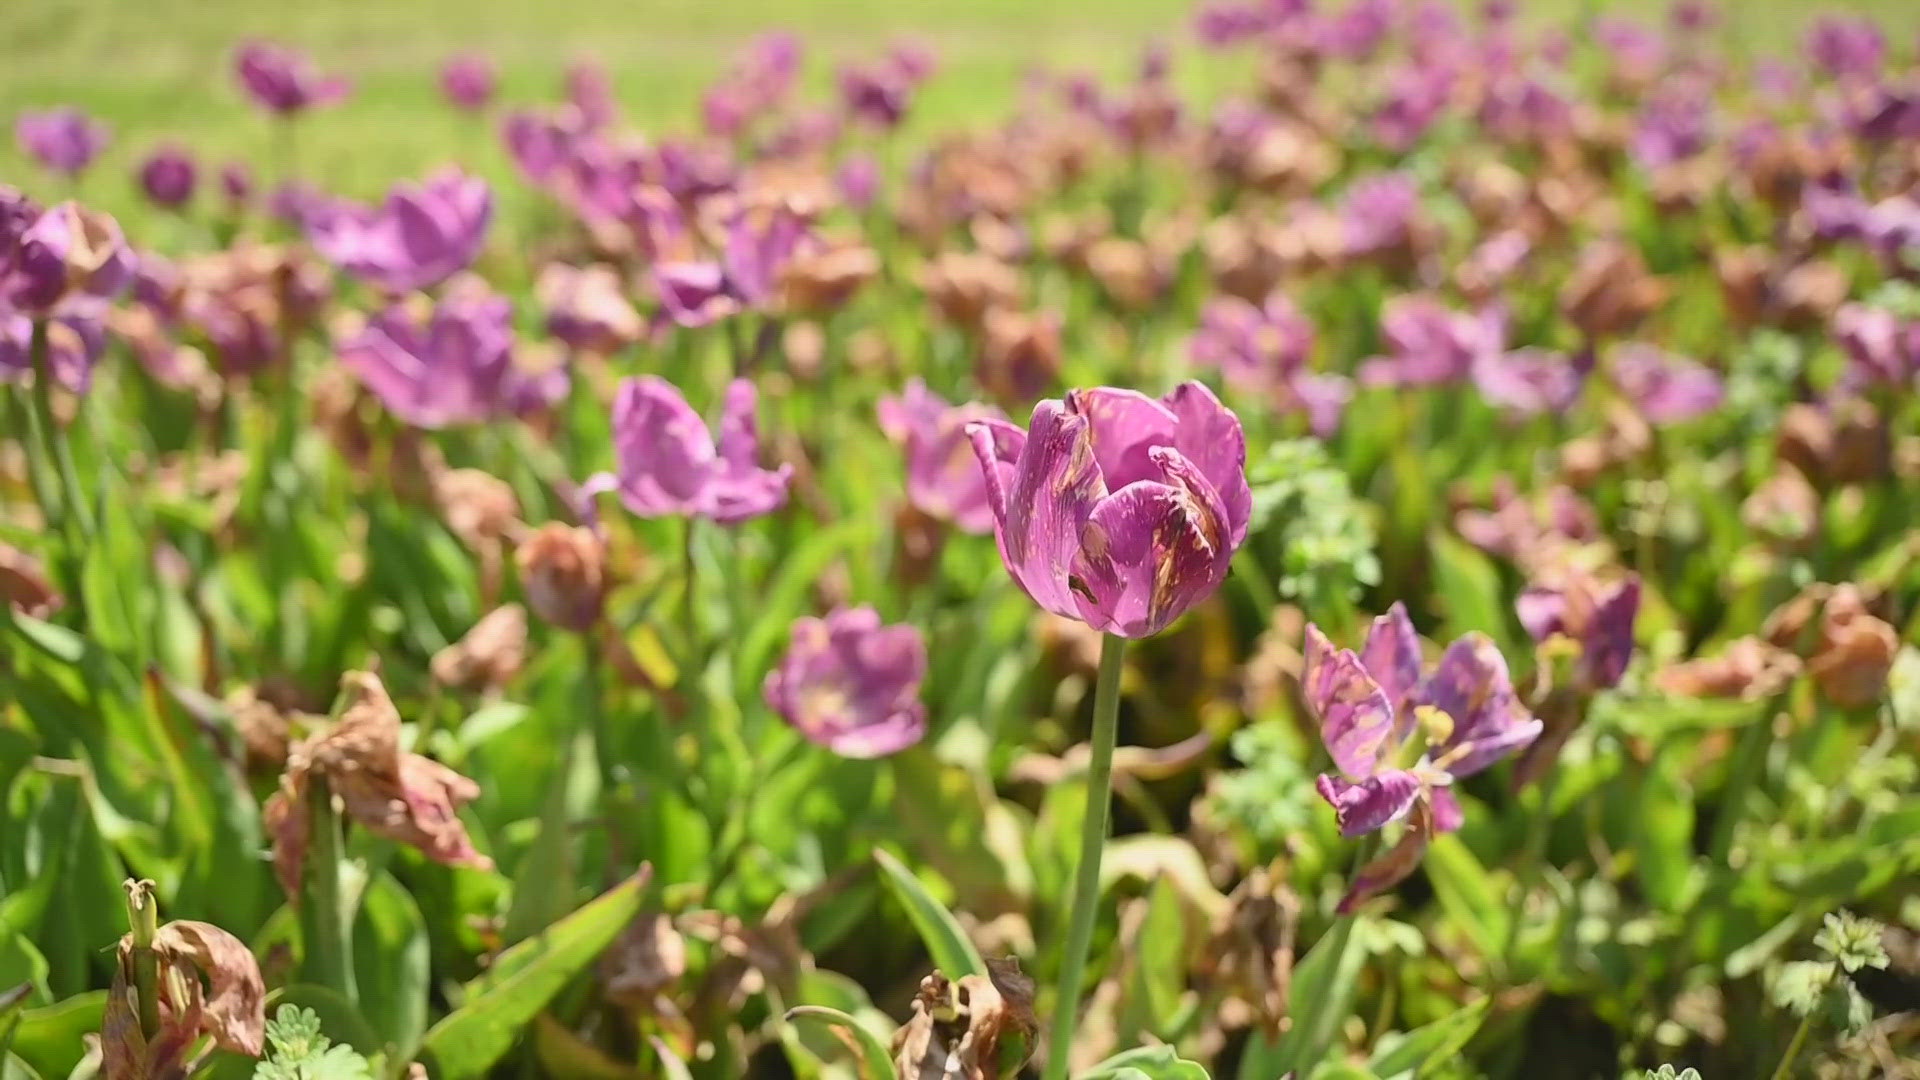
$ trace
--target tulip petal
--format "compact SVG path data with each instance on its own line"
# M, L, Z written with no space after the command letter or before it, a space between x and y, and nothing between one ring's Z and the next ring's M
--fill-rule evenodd
M1596 607L1584 647L1582 662L1590 685L1596 689L1617 686L1631 658L1634 643L1633 628L1640 601L1640 582L1636 576L1630 576L1615 587L1614 591Z
M1322 738L1340 772L1356 780L1371 776L1380 768L1382 751L1394 728L1394 712L1389 698L1351 650L1336 649L1316 625L1307 624L1301 689L1309 709L1319 722Z
M1447 713L1453 720L1453 732L1436 756L1447 760L1446 769L1456 777L1471 775L1538 738L1543 724L1528 714L1513 690L1505 659L1491 640L1480 634L1469 634L1455 641L1443 655L1426 687L1426 702Z
M1406 831L1395 845L1361 868L1336 908L1336 914L1350 915L1359 904L1394 887L1411 875L1420 863L1435 827L1431 812L1419 805Z
M967 423L965 430L977 460L986 488L987 504L996 524L1004 526L1006 517L1007 491L1012 485L1017 466L1027 441L1026 432L1007 420L988 418ZM1003 560L1006 551L1002 543Z
M1402 603L1396 601L1387 612L1374 620L1360 654L1361 663L1385 693L1395 709L1398 734L1403 737L1412 720L1410 709L1413 697L1420 684L1422 664L1418 637Z
M1154 445L1175 445L1178 420L1164 404L1132 389L1099 387L1072 391L1066 396L1066 409L1086 419L1095 456L1108 490L1116 491L1136 481L1160 478L1145 452Z
M1164 399L1164 405L1177 419L1172 445L1193 462L1217 491L1223 507L1231 547L1236 548L1244 541L1251 514L1251 490L1246 478L1246 441L1240 422L1203 383L1192 381L1182 383Z
M1095 507L1108 494L1095 458L1088 422L1056 400L1043 400L1033 410L1026 440L1006 494L1005 507L997 533L1007 569L1037 603L1054 614L1080 619L1080 605L1070 578L1084 528Z
M1316 790L1335 810L1341 835L1351 837L1374 831L1405 816L1419 799L1423 784L1414 773L1402 770L1390 770L1356 783L1326 773L1316 778Z

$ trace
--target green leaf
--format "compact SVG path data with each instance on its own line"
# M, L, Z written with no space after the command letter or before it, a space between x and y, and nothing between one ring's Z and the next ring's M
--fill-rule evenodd
M1349 946L1361 916L1339 918L1297 964L1289 994L1289 1014L1296 1019L1292 1027L1276 1042L1258 1036L1249 1042L1238 1074L1241 1080L1272 1080L1322 1059L1351 1008L1366 950Z
M1377 1050L1369 1062L1371 1070L1383 1077L1409 1071L1416 1077L1428 1075L1429 1069L1454 1058L1479 1029L1490 1006L1490 998L1483 998L1459 1009L1447 1016L1409 1032L1390 1046Z
M358 1008L336 990L316 984L292 984L268 993L264 1009L267 1016L276 1017L283 1005L310 1010L318 1019L319 1030L335 1044L350 1047L369 1057L383 1050L384 1040Z
M1080 1075L1076 1080L1209 1080L1209 1074L1199 1063L1179 1058L1172 1047L1162 1045L1129 1050L1108 1058Z
M1510 653L1512 644L1503 599L1505 593L1498 570L1487 556L1464 542L1444 532L1431 533L1429 544L1433 561L1432 573L1437 596L1445 621L1444 638L1454 638L1471 631L1485 632Z
M875 849L873 855L893 893L906 910L937 968L953 981L969 974L987 975L986 966L977 950L950 913L930 896L916 877L894 857L881 849Z
M19 1024L13 1036L11 1052L43 1077L63 1077L69 1074L80 1061L84 1053L83 1036L101 1029L108 992L101 990L78 995L40 1008L27 1010L19 1015Z
M1494 956L1504 945L1509 912L1501 902L1491 877L1457 834L1439 834L1430 843L1422 864L1446 915L1463 926L1485 956Z
M357 915L353 943L361 1009L393 1051L394 1060L409 1060L426 1027L430 973L429 937L419 908L410 894L391 875L381 871L369 884Z
M1670 741L1657 755L1642 777L1636 819L1635 869L1639 881L1652 904L1670 914L1681 910L1687 898L1693 870L1694 801L1691 786L1682 774L1684 754L1679 744Z
M529 846L516 868L512 898L501 935L508 945L517 944L561 918L572 906L575 899L575 878L569 830L571 774L579 757L580 742L591 735L583 731L562 738L562 753L550 783L539 823L539 834ZM583 681L589 692L597 692L597 685Z
M534 1018L532 1034L535 1055L545 1076L578 1078L582 1080L638 1080L642 1075L637 1068L617 1060L550 1016L542 1013Z
M511 1048L519 1033L574 976L592 962L637 915L651 870L645 863L636 875L537 935L502 953L488 975L471 983L464 1004L428 1030L423 1043L424 1054L433 1060L433 1075L440 1080L461 1080L482 1075Z
M892 1058L887 1046L876 1035L851 1015L840 1010L819 1006L798 1006L787 1011L785 1019L796 1026L819 1026L831 1032L856 1053L861 1080L890 1080L894 1073Z

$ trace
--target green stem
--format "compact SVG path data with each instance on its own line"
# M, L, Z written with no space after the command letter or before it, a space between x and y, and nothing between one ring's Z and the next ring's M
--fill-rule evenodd
M1116 742L1121 677L1126 639L1109 633L1104 639L1096 687L1089 770L1087 774L1087 800L1066 945L1062 957L1044 1080L1066 1080L1082 979L1098 905L1101 859L1107 836L1111 796L1111 765Z
M1710 855L1712 864L1726 870L1738 827L1741 823L1749 796L1761 777L1772 738L1772 731L1776 710L1771 702L1764 713L1749 724L1736 747L1719 815L1711 838Z
M349 1001L358 1004L357 986L353 967L351 913L344 901L340 866L344 851L341 824L333 809L330 789L323 777L311 777L307 796L310 828L310 845L306 862L301 917L304 946L303 969L306 980L338 992Z
M1801 1020L1780 1062L1772 1074L1772 1080L1787 1080L1792 1074L1792 1067L1811 1031L1814 1015L1810 1013Z
M145 880L125 882L127 894L127 911L133 945L132 956L140 1022L143 1033L151 1039L159 1030L160 1024L158 1004L158 968L153 945L158 930L157 903L152 891L155 883Z
M1500 968L1505 973L1511 974L1529 896L1536 882L1537 872L1544 855L1551 829L1553 803L1563 770L1557 765L1551 766L1538 787L1541 797L1540 807L1531 817L1520 864L1516 869L1516 892L1508 912L1508 924L1499 959Z
M600 796L602 809L608 823L608 863L604 879L611 881L618 872L617 843L615 839L615 824L624 818L619 809L625 769L616 763L613 739L603 698L602 659L594 632L590 630L580 634L580 640L585 652L584 708L587 715L601 791ZM562 783L571 773L571 765L568 761ZM569 735L569 747L573 738Z
M34 370L33 401L38 426L55 462L62 491L60 525L77 527L82 538L91 538L93 531L89 508L83 496L66 434L59 429L53 414L51 388L53 379L49 353L48 327L44 318L33 322L30 343L30 354Z

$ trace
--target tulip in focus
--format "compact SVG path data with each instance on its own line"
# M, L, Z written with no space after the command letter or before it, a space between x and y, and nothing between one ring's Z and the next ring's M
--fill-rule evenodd
M1214 591L1224 579L1233 555L1246 537L1252 498L1245 476L1246 445L1239 420L1202 384L1188 381L1159 401L1129 389L1097 388L1039 402L1025 431L1003 420L976 420L966 427L984 475L1003 562L1016 581L1042 608L1122 638L1153 636Z
M618 471L595 475L582 486L582 499L613 490L630 512L642 517L680 516L709 518L722 524L734 524L774 511L786 502L792 467L786 464L773 471L761 468L756 461L759 443L754 416L758 396L751 381L738 378L727 390L717 443L707 426L672 384L651 375L625 380L616 393L611 420Z
M1402 605L1375 619L1361 653L1336 648L1314 624L1307 625L1301 690L1339 774L1319 776L1315 789L1334 808L1342 835L1357 836L1410 817L1411 825L1395 847L1361 870L1337 909L1344 915L1369 897L1392 887L1413 871L1432 833L1458 830L1465 816L1450 786L1531 743L1540 734L1542 723L1529 715L1513 689L1505 660L1490 640L1476 633L1454 641L1431 672L1423 672L1418 639Z
M919 742L926 732L927 716L918 694L927 669L927 651L919 630L911 625L882 625L880 617L870 606L835 611L824 619L807 617L795 620L789 651L766 679L764 690L768 705L806 739L848 758L873 758L895 753Z
M486 181L452 168L439 172L421 184L398 184L378 209L342 203L306 219L307 233L316 251L343 270L389 292L399 293L432 287L469 266L480 252L492 215L492 194Z

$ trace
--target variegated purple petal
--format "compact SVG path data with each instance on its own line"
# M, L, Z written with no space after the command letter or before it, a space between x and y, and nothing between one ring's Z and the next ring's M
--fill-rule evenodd
M1069 577L1081 544L1081 534L1096 505L1109 494L1096 460L1088 421L1055 399L1038 402L1032 413L1025 442L1004 501L1005 509L996 532L1008 571L1038 604L1057 615L1079 619L1081 608ZM982 452L976 435L976 453Z
M1134 390L1108 387L1072 390L1066 398L1066 409L1085 419L1088 426L1093 452L1108 490L1116 491L1138 480L1159 478L1145 452L1155 445L1175 445L1178 419L1164 404Z
M1010 422L999 419L984 419L968 423L964 429L975 455L986 489L987 504L996 525L1004 526L1006 516L1007 492L1012 486L1017 466L1027 441L1026 432ZM1003 559L1007 556L1001 540ZM1004 528L995 530L1003 534Z
M1595 689L1611 688L1619 683L1630 661L1634 645L1633 630L1640 602L1640 583L1637 576L1630 576L1614 587L1614 591L1597 605L1585 640L1582 661L1590 686Z
M1357 781L1371 776L1381 769L1383 752L1394 728L1394 711L1386 694L1351 650L1335 648L1319 628L1311 623L1306 627L1302 689L1306 704L1318 722L1323 740L1339 771Z
M1386 613L1375 618L1359 656L1363 666L1384 692L1395 711L1400 735L1404 736L1407 726L1411 724L1410 703L1421 679L1422 665L1419 639L1402 603L1396 601Z
M1464 823L1464 811L1456 796L1448 786L1436 786L1428 788L1427 797L1431 809L1434 832L1444 833L1457 831Z
M1178 421L1173 434L1173 446L1194 463L1219 495L1228 528L1228 546L1236 550L1244 540L1251 514L1251 493L1245 471L1247 451L1245 437L1239 419L1202 382L1190 381L1180 384L1162 402Z
M1567 606L1565 595L1557 589L1540 586L1527 586L1516 599L1516 612L1523 627L1534 641L1543 642L1555 635L1564 632Z
M1073 564L1073 577L1086 591L1076 590L1081 617L1094 628L1131 638L1152 636L1218 587L1232 555L1224 545L1226 526L1217 494L1192 464L1171 447L1155 447L1150 454L1167 482L1141 481L1131 484L1096 505L1082 532L1080 550Z
M1452 735L1434 755L1456 778L1471 775L1538 738L1542 723L1528 714L1513 689L1505 659L1491 640L1480 634L1469 634L1455 641L1444 654L1427 684L1426 701L1449 715L1453 721Z
M1354 783L1326 773L1316 778L1316 791L1334 808L1341 835L1350 837L1372 832L1404 817L1414 806L1421 794L1424 785L1414 773L1402 770L1390 770Z

